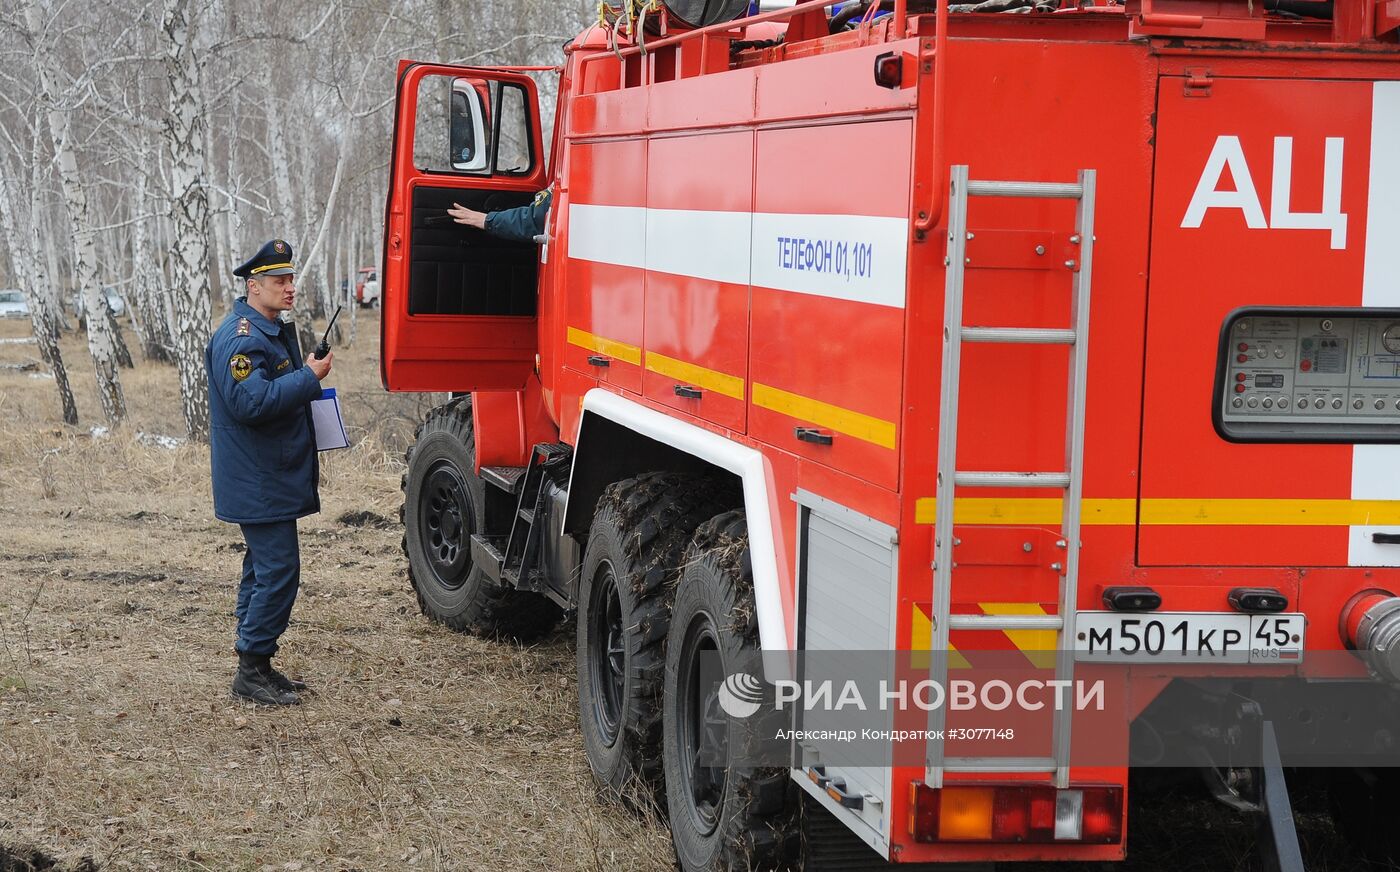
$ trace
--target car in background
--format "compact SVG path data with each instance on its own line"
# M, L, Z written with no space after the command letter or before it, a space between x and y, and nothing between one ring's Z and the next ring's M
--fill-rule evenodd
M127 307L124 300L116 289L111 287L104 287L101 292L114 317L119 318L125 315ZM85 324L86 314L84 310L83 296L81 291L74 294L72 307L74 314Z
M380 289L376 268L369 267L360 269L359 274L359 281L356 286L356 300L362 308L366 308L378 305L380 298Z
M20 290L12 289L0 289L0 318L11 319L30 318L30 311L25 296Z
M360 268L356 288L356 300L361 307L370 307L378 303L380 295L377 268L373 267Z

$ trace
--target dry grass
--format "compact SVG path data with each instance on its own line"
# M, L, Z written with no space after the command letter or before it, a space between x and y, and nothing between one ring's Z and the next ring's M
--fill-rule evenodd
M322 514L302 522L304 585L280 659L318 691L300 708L270 713L230 700L233 594L242 545L238 530L211 517L207 449L186 445L170 449L142 442L137 433L181 434L174 371L151 365L123 373L131 422L109 436L93 437L86 428L102 424L82 341L69 337L63 346L77 392L82 427L61 426L52 381L0 366L0 846L34 845L70 865L91 856L102 869L659 869L671 866L667 832L595 799L578 736L572 646L567 632L525 650L448 633L419 616L405 577L396 523L403 444L427 402L421 398L388 398L378 386L377 321L364 321L359 348L339 351L334 383L343 393L357 447L326 462ZM0 365L36 359L35 345L0 341ZM338 523L348 512L369 512L395 521L385 528ZM0 340L24 337L27 325L2 323Z
M271 713L231 701L234 584L241 559L239 531L212 518L206 448L161 448L137 434L181 434L174 370L148 365L123 373L130 413L128 426L102 438L88 432L102 422L82 337L64 340L83 426L60 425L53 382L5 365L38 362L25 325L0 321L0 872L27 870L19 845L58 859L73 872L90 856L102 870L670 869L667 831L596 799L579 744L572 646L567 628L542 645L521 649L448 633L420 617L405 578L397 521L402 452L430 398L388 396L378 384L377 321L362 322L359 348L339 351L333 383L341 389L355 447L327 458L322 492L324 513L302 522L304 584L281 659L318 690L301 708ZM1225 814L1210 801L1137 793L1128 864L1031 864L1048 872L1251 870L1252 823ZM1300 817L1312 869L1361 869L1326 820ZM351 513L368 513L356 527L337 520Z

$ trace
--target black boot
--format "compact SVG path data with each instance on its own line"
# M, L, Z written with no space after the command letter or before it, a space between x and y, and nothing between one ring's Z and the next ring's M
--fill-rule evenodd
M307 687L306 683L297 679L290 678L275 667L269 666L272 677L281 690L300 694L306 691Z
M239 667L232 684L232 692L235 697L245 699L261 705L284 706L299 704L300 700L296 693L282 688L275 679L270 663L270 657L265 655L256 655L239 652Z

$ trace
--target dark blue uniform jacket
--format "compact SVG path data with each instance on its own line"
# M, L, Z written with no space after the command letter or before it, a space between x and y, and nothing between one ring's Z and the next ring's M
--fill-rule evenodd
M543 234L548 214L552 201L552 189L546 189L535 196L532 203L520 207L488 213L485 222L485 230L495 236L513 241L526 242L533 242L536 236Z
M321 385L304 363L293 325L269 320L240 298L215 332L205 355L210 387L212 477L215 514L221 520L245 525L293 520L319 511L318 479L319 471L309 403L321 395Z

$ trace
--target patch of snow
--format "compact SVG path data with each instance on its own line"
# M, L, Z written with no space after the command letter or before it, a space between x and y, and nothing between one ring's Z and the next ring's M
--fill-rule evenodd
M171 450L178 448L185 443L185 439L167 435L147 433L138 431L136 434L136 439L143 444L155 446Z
M90 429L90 435L94 438L106 438L110 433L109 428L102 426L95 426Z

